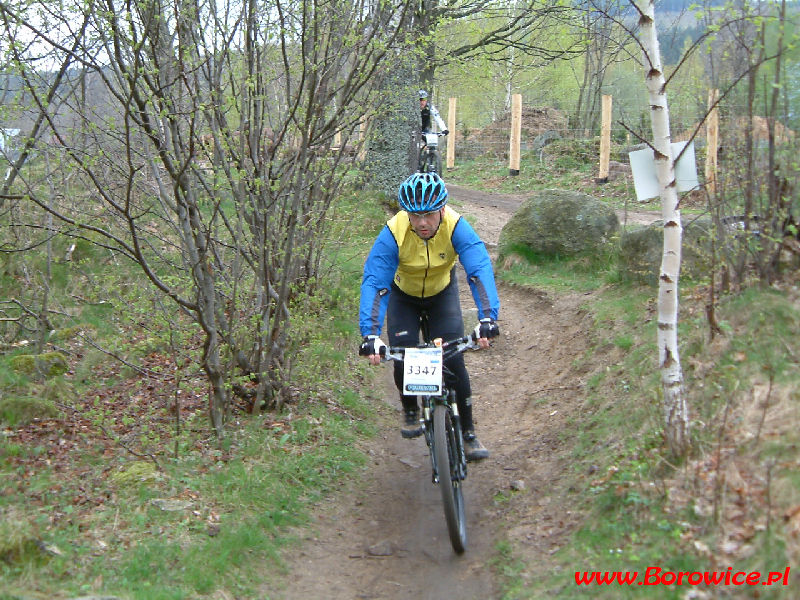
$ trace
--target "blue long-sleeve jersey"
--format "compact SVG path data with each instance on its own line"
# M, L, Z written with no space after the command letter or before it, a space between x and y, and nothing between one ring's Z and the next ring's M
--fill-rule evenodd
M380 335L389 300L392 281L406 293L420 297L429 297L441 291L449 284L451 271L457 258L463 266L480 318L498 319L500 304L490 257L483 242L466 220L448 206L445 210L438 232L429 240L423 240L413 232L406 213L402 211L390 220L377 237L364 265L360 302L359 324L362 335Z

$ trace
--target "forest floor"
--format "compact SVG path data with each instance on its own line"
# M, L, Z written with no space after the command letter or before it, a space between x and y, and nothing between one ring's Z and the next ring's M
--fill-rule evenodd
M431 481L429 461L423 439L405 440L399 435L400 408L388 366L385 375L386 424L367 450L372 460L362 479L345 488L316 510L315 519L300 550L290 559L288 584L279 597L286 600L419 599L491 600L501 597L500 583L491 562L497 555L496 543L507 538L524 551L523 560L544 572L548 567L548 557L560 547L580 521L564 475L572 452L565 441L571 415L582 406L581 389L591 370L614 359L605 355L581 361L580 372L574 366L576 357L584 357L588 346L584 306L591 301L591 292L559 294L499 284L501 335L490 350L468 353L466 359L472 382L476 431L492 455L484 461L470 464L465 489L469 546L461 557L453 552L448 538L439 490ZM488 194L449 185L450 195L458 211L469 217L492 254L504 224L523 200L521 196ZM620 216L629 222L651 223L661 216L653 212ZM460 285L464 312L474 306L466 285ZM513 502L505 501L513 492Z

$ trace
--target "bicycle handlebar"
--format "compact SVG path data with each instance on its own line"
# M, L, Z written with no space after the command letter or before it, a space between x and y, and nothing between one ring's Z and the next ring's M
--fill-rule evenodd
M443 354L443 360L455 355L470 349L479 349L480 346L472 335L468 335L448 341L444 341L438 346L442 348ZM381 353L381 361L388 361L393 360L398 361L403 361L406 347L402 346L387 346L385 354ZM415 348L427 348L438 347L434 342L418 344Z

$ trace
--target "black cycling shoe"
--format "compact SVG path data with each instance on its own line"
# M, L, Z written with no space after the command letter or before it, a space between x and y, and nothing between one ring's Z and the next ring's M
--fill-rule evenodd
M463 437L465 448L465 458L470 462L484 459L489 457L489 452L477 438L474 431L468 431L463 433Z
M403 420L403 424L401 428L401 436L408 439L417 437L422 434L422 428L420 423L418 410L410 410L404 412Z

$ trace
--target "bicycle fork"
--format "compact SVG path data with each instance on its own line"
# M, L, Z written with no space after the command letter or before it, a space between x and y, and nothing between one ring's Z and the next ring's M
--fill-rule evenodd
M437 410L450 410L452 419L451 443L453 452L458 456L450 458L456 462L455 475L458 481L463 481L466 477L466 460L464 452L463 439L461 429L460 418L454 392L448 391L447 397L440 396L435 398L429 397L423 401L423 421L422 426L425 439L428 447L432 470L432 482L437 485L440 481L440 471L435 459L433 428L434 419L433 412ZM443 469L446 473L452 466L443 464Z

